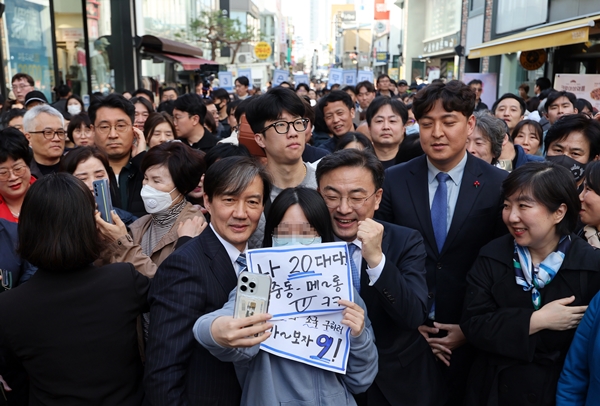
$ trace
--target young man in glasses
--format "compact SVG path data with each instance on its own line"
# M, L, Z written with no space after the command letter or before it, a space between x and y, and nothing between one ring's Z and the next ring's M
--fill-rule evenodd
M25 97L29 92L34 90L34 82L33 78L29 75L24 73L16 73L12 78L12 90L15 96L17 102L24 106L25 101Z
M271 203L284 188L302 186L316 189L316 184L314 168L304 163L302 157L305 147L308 120L305 117L305 106L302 100L293 90L281 87L270 89L266 94L253 98L246 107L246 117L255 135L255 141L265 152L267 159L266 169L272 180L271 197L266 199L265 214L267 214ZM264 215L257 230L249 242L252 248L262 246L264 227Z
M60 164L60 160L64 152L65 146L65 140L64 119L61 113L49 105L39 105L29 110L23 117L23 125L24 133L29 142L33 152L33 159L30 166L32 175L39 179L43 176L57 172Z
M112 94L103 99L97 100L90 106L88 112L95 135L95 146L108 155L110 165L114 173L115 179L111 183L112 204L116 207L126 210L138 217L146 214L143 202L140 195L144 175L138 169L144 154L139 154L146 146L143 134L135 131L133 125L135 114L135 106L121 95Z

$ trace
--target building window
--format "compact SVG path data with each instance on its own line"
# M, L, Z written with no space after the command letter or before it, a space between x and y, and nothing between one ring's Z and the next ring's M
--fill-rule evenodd
M469 9L469 16L474 16L479 15L484 13L485 9L486 1L484 0L470 0Z

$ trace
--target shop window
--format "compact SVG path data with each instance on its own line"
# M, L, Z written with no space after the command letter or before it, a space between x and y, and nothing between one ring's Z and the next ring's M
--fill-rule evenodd
M82 96L89 93L88 83L87 60L85 43L83 13L81 0L54 0L54 11L56 46L58 74L58 84L66 84L71 88L73 93Z
M114 71L110 61L111 31L111 12L109 0L86 0L86 19L87 19L91 72L91 92L100 92L104 94L112 93L114 90Z

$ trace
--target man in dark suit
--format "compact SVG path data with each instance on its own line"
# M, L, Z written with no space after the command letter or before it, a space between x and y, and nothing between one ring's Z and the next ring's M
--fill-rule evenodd
M386 173L382 199L376 218L417 230L423 237L427 254L426 265L428 292L428 322L419 328L428 341L433 352L440 359L439 365L446 377L449 389L449 405L462 404L467 377L474 354L459 327L466 286L466 275L476 258L480 248L496 237L507 232L501 218L501 184L507 173L492 166L466 152L466 139L474 131L475 121L473 114L475 95L469 87L455 80L447 84L436 83L419 92L413 101L413 111L420 127L421 145L426 155L389 169Z
M230 157L218 161L207 171L204 186L204 206L211 215L211 225L197 237L186 243L167 258L158 269L150 289L149 300L151 307L145 383L147 396L152 406L201 405L240 405L241 392L232 363L222 362L215 358L194 339L192 329L195 322L200 316L221 308L227 302L229 294L236 285L237 275L244 267L245 259L243 254L247 248L247 240L257 227L264 203L264 198L270 194L268 176L258 164L246 157Z
M365 394L357 396L358 404L365 405L438 405L446 401L443 377L436 364L436 360L425 339L418 331L418 327L424 323L427 315L427 286L425 278L425 261L426 255L422 237L416 231L388 223L374 221L372 218L381 200L384 175L383 166L376 156L368 152L350 149L339 151L323 158L317 168L317 180L319 189L329 209L335 238L348 242L353 274L353 283L365 302L375 335L379 358L379 371L374 383Z

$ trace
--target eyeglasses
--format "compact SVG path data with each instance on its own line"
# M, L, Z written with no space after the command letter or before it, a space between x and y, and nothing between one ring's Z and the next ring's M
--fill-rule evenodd
M305 131L307 127L308 119L302 118L304 119L298 119L292 122L278 121L267 126L260 132L265 133L269 128L273 127L278 134L287 134L289 131L290 125L293 125L295 131L300 132Z
M350 208L354 209L358 209L362 207L368 199L369 199L377 193L376 191L368 197L344 197L332 195L323 195L324 200L327 207L332 208L336 208L340 206L343 198L347 199L347 203Z
M13 91L17 90L21 90L26 89L32 87L31 85L27 84L24 84L20 85L13 85L12 88Z
M45 130L37 131L29 131L30 134L43 134L44 138L48 140L52 140L56 134L60 140L64 140L66 132L62 129L57 130L49 129L43 129Z
M102 136L105 136L110 134L112 128L114 128L117 133L122 135L126 133L129 129L131 126L130 124L120 123L114 126L113 126L105 124L95 127L95 129L96 133Z
M0 169L0 181L8 181L10 178L10 173L14 174L15 176L19 177L25 174L27 167L26 165L18 165L20 166L16 166L11 169L7 168Z
M181 120L186 116L173 116L173 121L176 122ZM188 118L192 116L189 113L187 116Z

